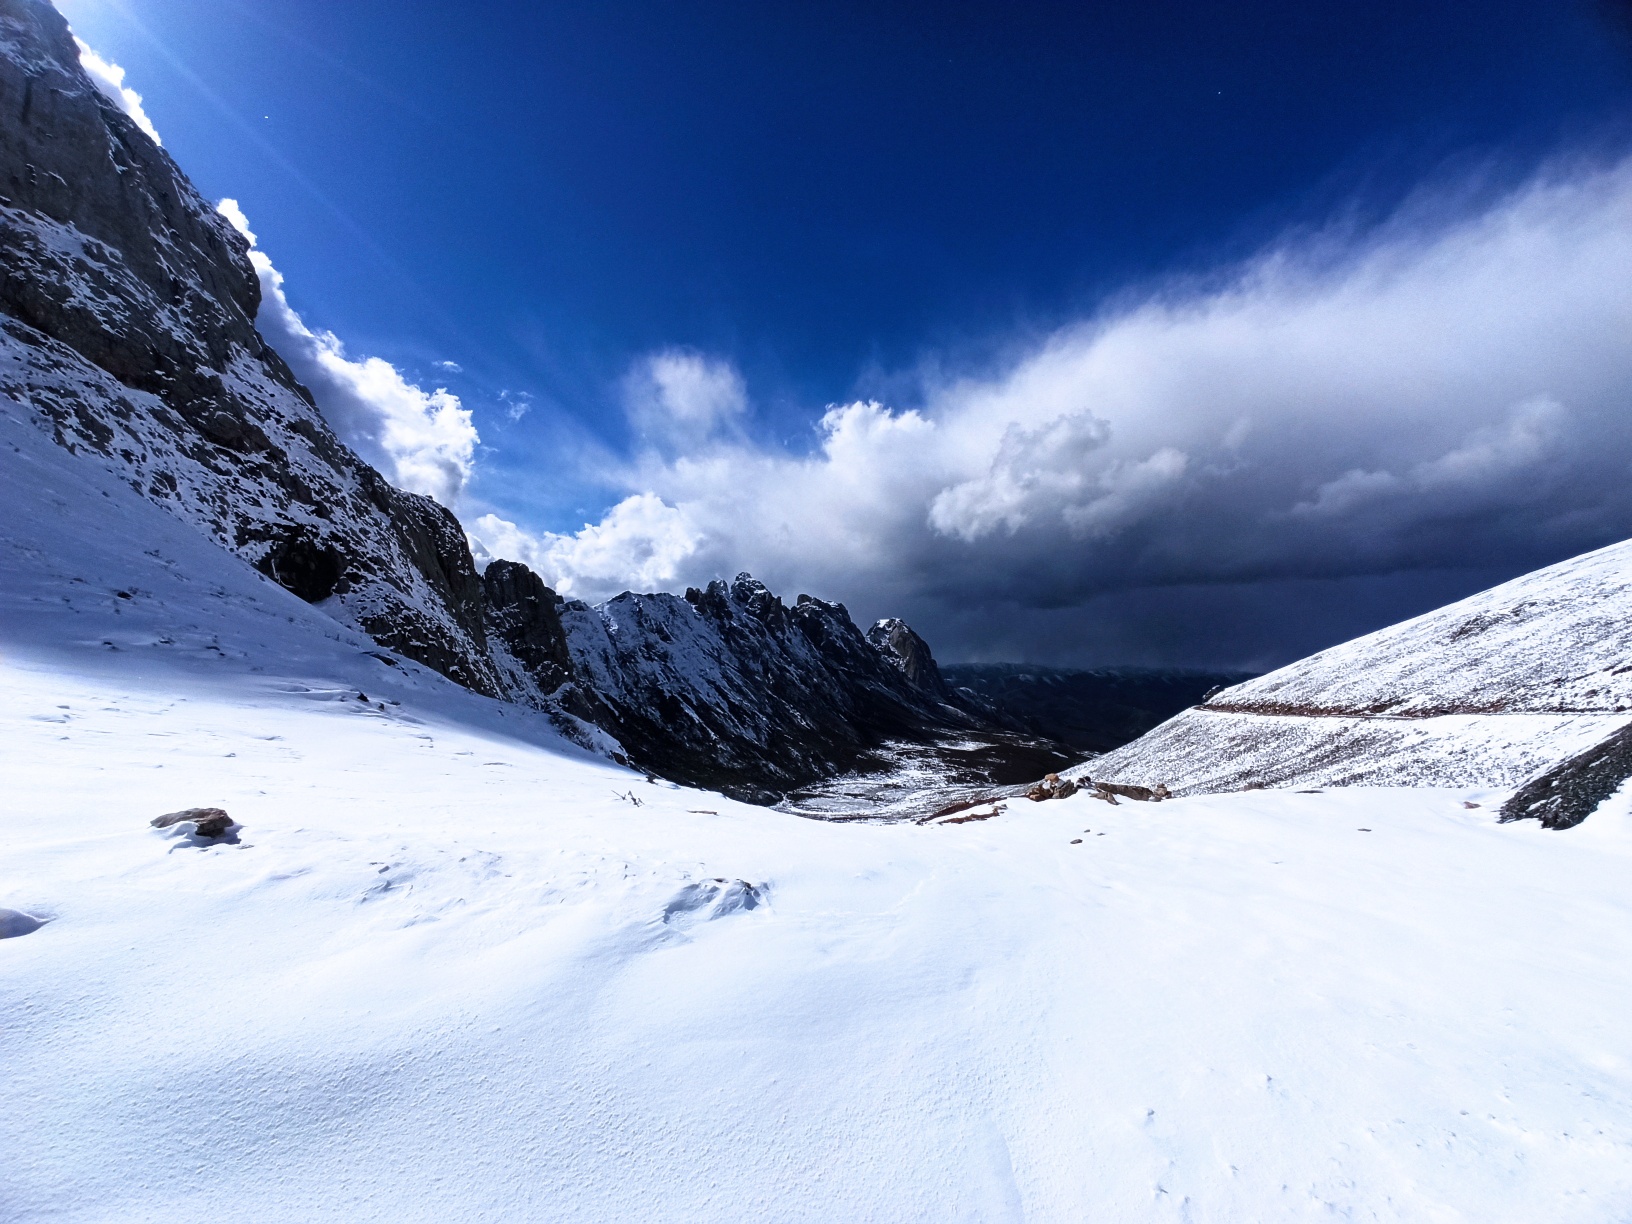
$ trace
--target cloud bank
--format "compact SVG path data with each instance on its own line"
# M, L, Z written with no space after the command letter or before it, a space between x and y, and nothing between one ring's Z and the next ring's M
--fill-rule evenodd
M377 357L349 358L340 340L330 332L310 330L286 300L282 276L258 247L245 215L235 200L223 199L217 208L251 243L250 257L262 283L263 305L255 324L313 395L321 411L343 440L399 487L433 497L446 506L456 506L473 472L475 451L479 438L469 411L445 387L427 391L406 379L393 365Z
M163 145L159 135L144 110L142 96L124 84L125 69L102 58L87 44L76 36L75 40L79 53L81 65L97 88L116 105L157 145Z
M644 443L619 477L626 498L577 534L532 536L491 515L470 526L488 551L529 561L563 590L594 598L631 586L675 588L747 567L778 588L845 598L866 614L901 608L965 641L1017 617L1059 622L1063 610L1138 606L1152 588L1206 590L1436 571L1522 569L1632 533L1632 276L1632 163L1556 165L1473 214L1450 215L1426 197L1364 235L1338 229L1290 237L1209 281L1161 284L1039 340L990 375L928 382L905 409L863 401L828 408L804 452L751 441L747 391L729 364L695 354L658 353L631 372L624 391L631 422Z

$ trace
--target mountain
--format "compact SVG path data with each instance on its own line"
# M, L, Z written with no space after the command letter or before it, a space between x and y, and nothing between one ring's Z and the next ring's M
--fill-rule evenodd
M1105 753L1127 744L1189 706L1202 702L1214 690L1246 681L1253 673L1163 669L1119 668L1087 670L995 663L950 665L941 669L948 685L1008 716L1035 734L1057 740L1083 753Z
M660 774L766 803L806 784L842 772L892 768L892 743L929 745L948 771L967 776L969 740L974 739L988 754L966 783L1017 784L1076 760L1069 750L1042 737L1019 734L986 708L949 690L924 640L899 621L882 621L864 636L843 606L801 594L791 608L746 573L729 584L718 580L684 595L626 593L597 606L559 599L540 584L535 589L541 607L553 601L569 684L555 694L575 712L616 736L633 759Z
M1340 645L1246 683L1230 687L1093 765L1093 776L1110 781L1165 782L1182 794L1254 787L1378 785L1518 788L1501 809L1505 819L1534 818L1555 829L1579 824L1632 773L1632 541L1627 541L1545 568L1424 615Z
M28 181L68 176L97 131L54 13L25 0L0 0L0 134L7 128L0 277L0 731L0 1219L9 1224L262 1224L696 1221L1465 1220L1595 1224L1632 1219L1632 1087L1624 1038L1632 995L1632 794L1619 795L1569 837L1496 818L1508 788L1254 791L1109 806L1084 790L1042 804L1003 798L906 820L813 820L630 771L613 753L775 791L787 777L856 765L821 801L889 772L914 787L1052 752L949 683L924 640L896 620L861 630L838 604L781 601L747 575L688 593L574 603L510 561L476 572L445 509L391 489L341 445L256 335L241 250L159 157L108 110L101 139L125 179L84 178L111 198L107 216L61 217L18 202ZM1350 723L1594 719L1611 730L1541 802L1593 790L1622 768L1620 693L1628 562L1623 548L1260 693L1254 680L1205 717L1223 724Z
M1062 746L1021 737L998 715L947 690L922 639L895 621L866 636L841 606L802 596L791 609L746 575L680 596L626 594L597 607L562 599L522 564L500 560L479 574L457 519L435 500L397 489L341 442L307 391L254 327L261 293L244 238L200 196L173 161L87 78L65 20L43 0L0 0L0 402L74 455L109 472L340 623L478 693L545 711L565 734L673 779L767 801L870 760L895 740L933 746L950 736L981 739L992 749L983 780L1010 783L1073 759Z
M0 257L0 393L26 407L60 445L118 470L130 484L306 600L480 693L510 695L486 641L482 586L456 519L435 501L396 489L340 442L307 393L253 327L261 296L244 238L198 194L173 161L89 81L64 19L43 0L0 0Z

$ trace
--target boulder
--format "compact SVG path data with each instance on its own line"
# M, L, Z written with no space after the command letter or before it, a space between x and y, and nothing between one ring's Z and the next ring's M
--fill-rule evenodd
M150 823L153 828L167 828L183 822L193 822L198 836L213 839L225 835L234 822L224 809L209 807L202 807L178 811L155 817Z
M1159 801L1171 797L1168 789L1164 783L1154 788L1139 785L1098 782L1093 784L1097 791L1101 792L1100 797L1119 796L1139 801Z

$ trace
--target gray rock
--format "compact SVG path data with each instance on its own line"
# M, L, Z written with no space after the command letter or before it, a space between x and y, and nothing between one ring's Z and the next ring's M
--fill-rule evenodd
M224 836L234 823L226 811L211 806L178 811L155 817L150 823L152 827L162 829L186 822L194 823L198 836L212 839Z
M953 701L952 691L942 676L927 642L899 618L886 618L878 621L867 631L867 640L887 660L899 669L913 687L942 701Z
M1505 823L1525 819L1537 819L1545 828L1557 830L1571 828L1581 823L1618 790L1632 773L1632 725L1617 731L1589 749L1563 761L1532 779L1514 793L1500 808L1499 821ZM1478 804L1465 802L1463 807L1478 808Z

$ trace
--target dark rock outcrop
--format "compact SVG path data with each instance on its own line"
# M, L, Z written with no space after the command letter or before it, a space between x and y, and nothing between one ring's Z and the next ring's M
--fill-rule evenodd
M913 687L943 702L954 702L954 697L934 659L928 643L899 618L886 618L875 623L866 635L869 643L899 669Z
M151 827L159 829L169 828L182 823L193 823L197 836L209 839L219 838L226 834L234 822L225 810L213 807L201 807L182 810L155 817L150 822Z
M490 563L482 575L489 632L506 645L515 659L525 667L546 693L551 693L572 679L572 663L559 612L562 599L524 564L501 560Z
M1586 819L1632 775L1632 725L1618 730L1593 747L1562 762L1524 784L1501 806L1499 820L1504 823L1525 819L1537 819L1546 828L1558 830L1572 828Z

